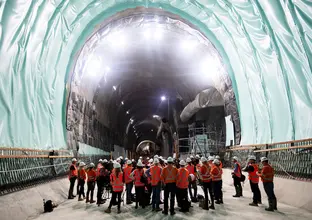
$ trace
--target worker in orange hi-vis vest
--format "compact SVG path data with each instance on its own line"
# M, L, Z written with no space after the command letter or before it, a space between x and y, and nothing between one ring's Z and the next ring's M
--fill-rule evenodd
M254 155L250 155L252 156L249 156L249 161L247 165L243 170L243 171L247 171L249 175L248 174L248 178L250 183L251 190L253 193L253 202L248 205L253 206L257 206L262 203L261 200L261 193L259 187L259 176L257 175L259 168L257 164L256 163L256 158Z
M135 190L136 196L136 202L135 209L137 209L139 204L141 205L144 210L145 207L144 200L145 184L144 182L140 182L144 179L144 172L143 168L144 166L141 160L139 160L136 166L138 167L130 174L130 176L133 180L134 179Z
M232 173L232 176L236 193L233 197L241 197L242 195L241 176L242 178L241 167L241 166L239 162L238 163L238 158L235 156L233 157L234 169Z
M163 169L161 175L161 179L165 187L164 192L164 210L162 213L166 215L168 214L168 205L169 193L170 195L170 214L173 215L175 214L174 207L176 191L176 184L177 172L177 168L173 166L174 161L172 157L168 157L167 160L168 165L164 168Z
M84 195L84 187L87 176L86 177L86 172L84 168L85 167L85 163L84 162L80 162L78 172L78 178L79 190L79 194L78 201L82 201L85 199L80 196Z
M91 202L89 203L94 203L95 201L94 199L93 201L94 190L95 186L96 178L97 175L95 169L94 171L95 164L90 162L89 169L87 172L87 178L88 176L87 185L87 190L86 203ZM89 198L89 194L91 194L90 197L90 201Z
M274 170L272 167L268 162L268 158L264 157L262 157L261 160L263 167L261 171L257 173L260 177L263 183L264 188L266 193L268 197L269 207L264 209L267 211L272 211L277 210L277 200L274 191L274 185L273 181L274 177Z
M120 207L121 201L121 195L123 191L124 187L123 178L123 174L121 170L121 166L119 163L115 162L113 166L114 166L114 170L111 174L110 177L110 181L112 188L112 197L110 201L109 207L104 211L107 213L111 213L111 208L114 202L118 197L117 205L118 209L117 214L121 213Z
M70 186L68 195L68 199L74 199L75 195L74 197L73 193L75 182L77 178L78 174L76 165L77 161L75 157L74 159L73 157L72 162L69 167L69 173L68 177L70 182Z
M188 186L190 197L192 202L197 202L197 187L196 178L197 172L196 168L192 163L191 159L189 158L186 159L187 164L186 168L189 172L189 177L190 175L189 182L189 186ZM192 187L194 191L194 195L192 192Z
M205 203L203 209L208 210L210 209L208 208L215 209L214 204L214 198L212 184L211 171L211 167L208 162L208 160L204 157L201 158L202 165L200 171L200 177L203 183L205 199ZM208 195L208 191L209 191L211 202L211 206L208 207L208 202L209 200Z
M152 193L152 211L161 211L163 210L159 207L160 203L161 184L161 173L162 169L160 165L159 166L159 161L158 157L153 159L153 164L150 168L146 170L145 175L151 179Z
M132 194L131 194L133 187L133 180L130 176L130 175L133 171L132 162L131 160L127 160L126 164L127 164L123 171L124 175L124 179L126 186L126 204L132 204L131 197Z
M218 204L223 204L223 200L222 185L222 174L223 172L221 167L220 166L220 161L217 159L216 158L213 162L213 165L211 171L212 183L214 191L215 203Z
M180 164L180 168L178 169L176 185L177 187L177 196L178 206L181 207L180 211L183 212L188 212L189 210L189 205L186 206L182 203L188 203L188 194L187 190L189 185L189 172L187 168L184 166L186 166L186 162L183 160L182 160L178 163Z

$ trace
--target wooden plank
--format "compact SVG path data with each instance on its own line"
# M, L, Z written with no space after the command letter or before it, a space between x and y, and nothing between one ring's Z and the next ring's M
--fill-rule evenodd
M74 157L69 155L67 156L63 155L65 156L49 156L49 158L74 158Z
M264 152L277 151L288 150L295 149L308 148L312 148L312 145L304 145L300 146L293 146L281 148L273 148L261 150L258 150L254 151L255 153L260 152Z
M269 144L267 145L271 146L285 144L297 143L302 142L312 141L312 138L307 139L295 140L292 141L280 142Z

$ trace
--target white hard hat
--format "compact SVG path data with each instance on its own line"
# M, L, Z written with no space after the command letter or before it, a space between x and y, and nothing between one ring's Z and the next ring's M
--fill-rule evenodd
M149 159L148 163L149 161L149 163L153 163L153 159L151 159L153 158Z
M252 155L250 155L249 158L249 160L256 160L256 156Z
M234 156L233 159L234 160L238 161L238 157L236 156Z
M156 155L155 154L154 158L158 158L160 156Z
M190 176L192 181L196 180L195 179L195 175L193 174L189 174L189 176Z
M220 161L218 159L214 159L213 163L216 164L220 164Z
M196 159L200 159L200 156L198 155L195 156Z
M79 166L82 167L86 165L84 162L80 162Z
M163 157L161 156L158 157L161 159L163 159Z
M213 161L214 159L214 157L213 156L209 156L208 159L208 161Z
M89 167L95 167L95 164L93 163L91 163L90 162Z
M155 158L154 160L154 164L158 164L159 162L158 158Z
M163 160L166 165L168 162L167 160Z
M167 160L168 163L173 163L174 161L172 157L168 157Z
M107 163L108 162L107 159L105 159L101 162L103 163Z
M149 160L151 158L148 157L145 159Z
M192 155L189 157L192 159L195 157Z
M190 157L189 159L188 157L186 160L187 163L190 163L191 161Z
M144 157L140 156L139 159L142 159Z
M220 156L218 155L216 156L215 157L215 158L220 160Z
M187 163L183 160L182 159L179 163L181 166L185 166L186 164Z
M141 161L140 159L137 164L137 167L143 167L144 166L142 162Z
M127 160L127 164L129 165L133 163L132 162L131 160Z
M123 158L121 155L120 157L121 161Z
M201 162L206 162L208 160L204 157L202 157L201 160Z
M132 163L133 162L136 160L132 159Z
M125 158L125 161L128 161L128 158Z
M99 159L99 162L102 162L102 159Z
M78 159L74 158L73 157L72 162L77 162L77 160Z
M114 163L113 167L116 168L121 168L121 167L120 163Z
M116 162L120 161L119 162L122 160L119 158L118 159L117 157Z
M266 157L262 157L261 160L261 162L268 161L268 158Z

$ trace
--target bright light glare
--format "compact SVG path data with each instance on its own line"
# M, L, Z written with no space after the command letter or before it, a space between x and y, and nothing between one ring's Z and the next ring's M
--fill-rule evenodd
M110 67L106 66L105 70L107 71L105 72L109 72L110 71Z
M151 36L151 32L148 30L146 30L146 32L145 30L143 34L146 39L149 39Z
M220 60L218 57L214 57L211 56L207 57L202 61L201 68L201 75L206 78L209 78L213 80L213 79L217 79L218 75L222 72L222 65Z
M117 87L115 86L113 86L113 90L115 90L116 92Z
M129 111L127 111L126 114L129 114ZM132 120L131 118L130 121Z
M112 46L116 48L123 48L127 46L127 40L125 36L125 33L121 32L117 32L119 33L114 33L107 36L107 39L108 41L111 45Z
M93 56L92 56L88 59L87 64L85 67L88 74L88 75L92 76L96 76L99 72L101 68L101 62L97 57Z
M166 96L161 96L161 101L165 101L166 100Z
M163 36L163 34L161 30L157 29L155 33L154 34L154 38L157 40L161 40Z
M159 118L159 115L153 115L153 118Z
M192 50L193 49L197 46L197 42L193 40L185 40L181 42L181 45L182 49L188 50Z
M121 101L121 104L124 105L124 103L125 102Z

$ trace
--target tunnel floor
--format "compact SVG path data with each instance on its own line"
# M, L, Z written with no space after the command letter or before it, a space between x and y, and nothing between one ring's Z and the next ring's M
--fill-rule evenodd
M278 211L274 212L267 212L263 209L268 205L266 199L263 199L263 204L258 207L251 207L247 204L251 202L252 194L249 188L249 184L245 184L244 197L239 199L231 197L234 193L234 187L230 185L224 184L223 188L224 198L224 205L216 205L216 210L205 211L198 207L198 203L194 204L189 213L180 213L177 206L175 210L177 215L173 216L165 216L160 212L156 213L151 211L151 207L150 206L144 209L140 208L136 210L134 209L134 205L122 205L121 208L122 213L117 215L117 208L115 205L112 209L112 213L107 215L104 211L108 205L108 201L100 207L94 204L88 204L74 200L67 201L61 204L51 213L43 214L38 217L31 219L42 220L49 220L88 219L98 220L103 219L116 219L118 220L125 219L129 220L148 219L156 220L161 219L207 219L222 220L226 219L255 220L261 219L283 220L298 219L303 220L307 219L312 220L312 214L305 210L278 203ZM203 194L202 190L199 188L199 194ZM266 198L263 194L262 198Z

